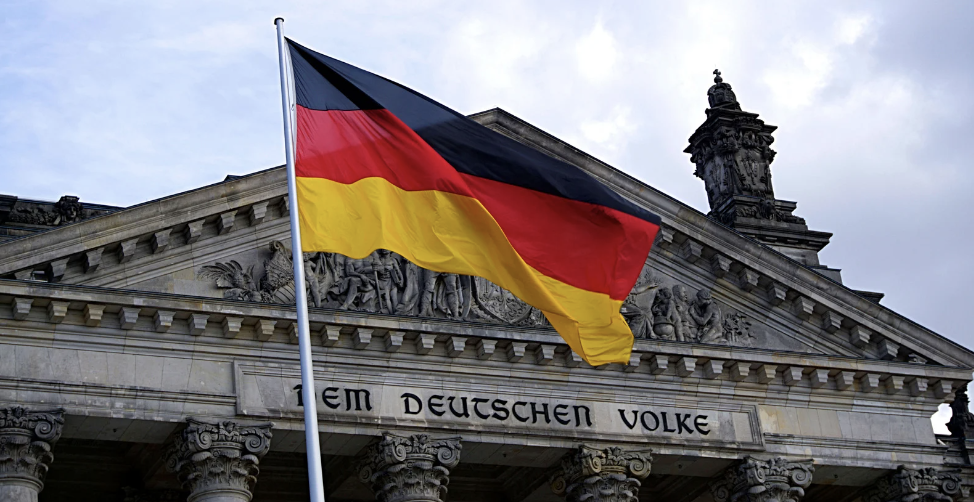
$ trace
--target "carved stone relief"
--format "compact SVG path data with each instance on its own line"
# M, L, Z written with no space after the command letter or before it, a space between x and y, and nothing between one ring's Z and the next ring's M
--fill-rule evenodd
M304 261L309 303L316 307L401 315L473 320L525 326L541 326L547 322L542 313L519 300L508 291L481 278L435 272L424 269L387 250L378 250L363 259L355 259L332 253L304 253ZM234 260L201 267L197 277L214 281L227 299L273 303L293 303L295 294L290 250L279 240L269 244L269 256L260 264L242 265Z
M354 259L333 253L304 253L307 295L311 306L365 312L478 321L520 326L544 326L548 322L540 311L526 304L505 289L482 278L435 272L424 269L387 250L379 250L362 259ZM751 322L745 315L721 307L708 290L702 289L692 293L684 286L677 284L666 286L647 263L621 310L636 338L750 346L753 338L750 332ZM213 281L227 299L286 304L295 302L291 253L281 240L269 243L267 257L262 263L245 266L234 260L201 267L198 278Z
M707 289L700 289L691 295L687 287L681 284L665 285L663 279L655 275L648 266L641 275L632 291L623 304L622 313L629 323L635 338L658 339L689 342L723 344L739 346L751 346L753 338L750 332L751 322L744 314L723 309Z

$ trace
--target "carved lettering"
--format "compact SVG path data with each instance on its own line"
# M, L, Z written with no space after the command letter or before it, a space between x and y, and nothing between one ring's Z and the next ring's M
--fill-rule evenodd
M710 432L710 430L705 428L708 424L707 420L708 416L706 415L698 415L694 420L694 426L698 432L702 435L708 435Z
M692 434L693 430L690 426L686 424L686 420L690 418L690 414L683 414L675 413L677 421L678 430L677 434L682 434L684 430L688 432L686 433Z
M403 398L404 404L404 411L406 414L415 415L421 413L423 406L422 401L419 397L414 394L410 393L403 393L401 397ZM415 404L416 410L414 411L412 410L411 403Z
M640 421L642 425L646 430L651 431L655 431L659 428L660 422L659 418L656 414L651 411L644 411L640 417ZM652 417L654 426L650 427L647 421L647 417Z
M443 416L446 412L441 409L444 405L443 400L445 396L439 395L435 395L430 397L427 403L429 409L434 415L439 416Z
M351 410L351 402L352 396L354 396L355 402L355 411L361 411L362 409L360 402L360 395L364 395L364 403L366 411L371 411L372 409L370 398L370 393L368 390L360 389L353 389L345 388L346 404L346 411Z
M663 431L666 432L676 432L676 429L670 429L668 424L667 421L667 413L665 412L661 412L663 427Z
M328 387L323 391L322 395L322 399L325 405L332 409L338 409L341 405L340 400L340 396L337 394L340 389L337 387ZM333 396L329 395L330 392L334 392L336 394ZM332 403L332 400L339 400L338 402Z
M486 403L490 401L489 399L481 398L473 398L472 400L474 413L481 419L486 420L490 418L490 414L482 413L479 409L479 404Z
M573 408L575 416L576 422L576 427L581 427L581 418L580 411L584 410L584 414L586 423L589 428L592 424L589 407L584 405L574 405Z
M459 418L465 418L469 417L467 402L467 398L462 396L461 400L462 406L462 410L457 411L454 407L455 396L451 396L447 399L448 403L448 406L453 415Z
M563 404L559 404L554 407L553 412L554 419L559 423L563 425L567 425L571 424L570 418L562 418L565 417L569 417L568 409L568 405Z
M619 413L624 423L630 430L634 428L637 423L638 419L638 411L634 410L632 411L633 415L633 420L630 424L626 416L626 410L622 409L618 409Z
M510 413L506 407L507 402L508 401L504 400L497 399L492 402L491 406L495 413L492 414L492 417L500 421L505 421L510 417Z
M511 409L514 416L519 422L527 422L531 419L528 415L523 417L517 411L519 406L527 406L528 403L523 401L515 402Z
M544 417L545 423L550 423L551 421L549 417L548 410L548 403L542 403L542 410L538 410L536 406L538 403L532 402L530 403L532 414L532 423L538 423L538 416L540 415Z

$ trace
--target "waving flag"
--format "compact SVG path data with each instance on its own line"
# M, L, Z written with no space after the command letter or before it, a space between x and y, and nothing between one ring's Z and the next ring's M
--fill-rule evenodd
M296 145L295 164L302 249L306 252L334 252L360 259L379 249L391 250L420 266L436 271L485 277L541 311L570 347L592 365L628 361L634 337L619 310L641 271L660 225L659 217L627 201L577 167L558 160L490 130L420 94L386 79L288 41L296 94Z

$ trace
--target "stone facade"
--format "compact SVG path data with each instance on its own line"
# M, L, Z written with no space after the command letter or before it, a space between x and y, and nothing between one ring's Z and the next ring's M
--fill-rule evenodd
M772 127L741 109L733 90L718 77L705 122L692 138L690 152L714 205L708 218L498 109L472 117L493 130L578 165L617 192L663 217L659 239L622 310L636 337L629 362L592 367L571 351L538 311L483 279L430 272L382 249L359 261L324 252L305 255L315 386L326 493L329 501L571 500L708 502L964 500L974 472L968 452L973 439L965 389L974 368L974 353L843 286L816 261L827 236L810 231L771 187ZM33 214L38 223L17 222L18 237L0 243L0 500L257 501L308 500L302 411L284 172L275 168L123 210L65 201L45 204L0 197L0 227ZM935 436L928 418L945 402L955 403L950 436ZM787 247L768 240L780 231L798 239Z

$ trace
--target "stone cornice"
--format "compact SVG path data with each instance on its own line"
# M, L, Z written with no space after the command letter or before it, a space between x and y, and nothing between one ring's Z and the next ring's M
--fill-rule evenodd
M52 284L0 280L1 323L16 329L8 339L12 341L16 333L39 329L51 332L55 324L61 341L66 344L71 332L101 334L109 345L112 337L125 337L125 347L134 347L139 336L163 337L190 342L197 354L210 349L215 357L234 353L233 347L260 347L269 356L279 346L282 360L297 356L286 344L293 341L294 309L286 306ZM874 400L923 402L934 407L970 379L970 368L910 364L899 362L661 341L639 340L628 365L607 365L608 374L629 381L640 378L648 381L687 380L702 390L735 382L742 392L762 393L761 389L806 389L813 396L823 392L849 396L872 395ZM538 372L591 371L591 367L572 354L559 336L551 330L507 327L487 324L314 309L310 316L315 344L333 349L318 348L320 354L339 349L350 360L386 359L401 351L413 357L432 357L429 364L440 364L441 357L477 359L487 365L509 365ZM253 334L249 339L237 341L239 326L247 326ZM98 343L90 335L85 343ZM263 325L269 326L262 342ZM33 343L29 336L22 342Z

